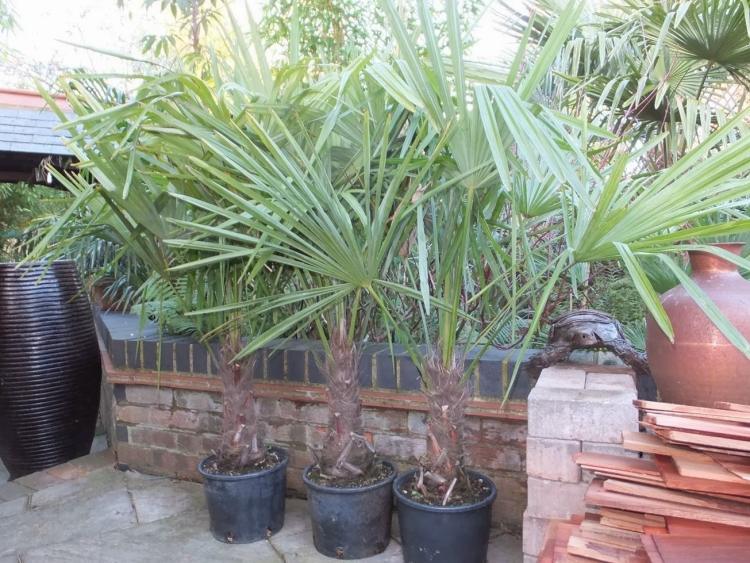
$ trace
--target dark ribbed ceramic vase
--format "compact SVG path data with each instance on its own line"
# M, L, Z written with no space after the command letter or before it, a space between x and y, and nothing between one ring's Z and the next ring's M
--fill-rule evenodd
M670 342L650 316L647 323L647 342L648 362L663 401L711 408L716 401L723 401L750 404L750 360L733 346L680 285L662 295L661 301L674 329L674 343ZM746 338L750 338L750 283L740 275L735 264L708 252L693 251L689 253L693 280L715 304L726 317ZM714 245L738 255L743 247L743 243L723 243Z
M90 305L74 263L70 261L57 261L50 265L34 263L18 268L12 263L0 263L0 456L13 479L85 455L89 452L94 435L99 404L101 368L95 329Z

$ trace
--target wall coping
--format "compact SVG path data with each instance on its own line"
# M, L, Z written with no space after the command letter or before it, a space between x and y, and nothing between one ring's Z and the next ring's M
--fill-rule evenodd
M95 316L104 366L110 383L130 385L146 385L220 393L224 388L204 345L190 337L162 336L152 322L143 327L137 315L98 311ZM283 398L301 402L326 402L324 376L319 367L323 349L320 342L301 340L278 340L259 351L254 371L256 395L263 397ZM364 406L427 411L426 400L421 391L419 370L402 346L393 345L393 354L386 344L364 344L359 372ZM512 420L526 420L526 400L539 371L523 360L516 380L505 406L501 403L519 356L519 349L504 350L490 349L476 362L470 382L472 393L467 410L470 415ZM599 359L596 352L578 353L577 361L594 365ZM470 350L465 361L467 365L476 357Z

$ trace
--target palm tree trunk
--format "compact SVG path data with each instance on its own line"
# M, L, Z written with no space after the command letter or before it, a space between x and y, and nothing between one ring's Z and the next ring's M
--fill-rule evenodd
M255 360L254 356L235 361L232 359L240 352L239 340L227 337L222 345L217 361L224 388L224 408L222 440L218 456L221 467L225 468L240 469L257 464L265 458L266 451L258 432L256 405L253 387L252 371Z
M464 453L463 430L466 404L468 397L468 388L463 379L463 367L454 359L446 366L442 361L439 354L433 354L425 360L424 372L428 382L426 393L428 404L427 429L427 451L423 469L426 485L435 490L439 494L448 496L456 482L461 479Z
M345 479L355 477L367 473L373 463L374 453L370 445L363 436L362 428L360 389L358 378L359 353L355 345L348 340L345 322L341 324L332 334L330 345L331 352L326 361L325 369L328 387L328 401L329 415L328 432L322 449L316 456L321 473L326 476Z

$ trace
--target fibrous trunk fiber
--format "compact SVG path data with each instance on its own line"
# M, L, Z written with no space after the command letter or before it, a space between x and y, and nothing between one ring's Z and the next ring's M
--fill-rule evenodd
M374 451L363 435L361 410L360 389L358 378L359 353L355 345L348 340L346 328L342 323L332 334L330 345L330 351L325 364L329 413L328 431L322 449L314 453L322 475L342 479L357 477L367 473L373 463Z
M463 470L463 432L466 403L469 395L467 386L463 380L463 366L453 359L446 365L438 354L434 353L425 360L424 371L429 384L425 392L428 403L427 430L427 452L423 462L420 484L426 492L428 488L445 497L446 502L457 482L465 478Z
M227 339L223 342L217 361L224 387L223 404L224 409L222 439L218 454L219 462L222 466L240 469L257 464L265 458L266 450L259 435L252 374L255 358L254 356L237 360L232 359L240 352L239 341Z

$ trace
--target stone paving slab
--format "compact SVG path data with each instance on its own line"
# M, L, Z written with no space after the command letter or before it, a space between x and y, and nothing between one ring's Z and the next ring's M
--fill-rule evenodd
M101 534L113 529L121 529L137 525L134 511L127 491L124 486L81 501L73 497L68 501L0 519L0 541L11 543L0 547L0 554L6 554L14 550L22 552L34 548L72 540L78 537Z
M0 503L0 563L32 563L93 561L107 563L150 563L215 561L265 563L324 563L335 560L320 555L314 548L306 501L288 498L284 528L269 540L243 545L230 545L215 541L210 533L202 485L113 469L107 457L91 455L47 471L66 477L62 482L38 478L33 481L41 486L46 481L53 484L23 496ZM488 558L489 563L514 563L522 561L520 539L494 531ZM398 537L394 532L394 537L384 554L363 560L369 563L394 563L403 561ZM86 467L87 473L74 468Z
M204 511L193 511L125 530L116 530L96 536L83 537L73 541L31 550L21 554L23 563L71 562L92 561L99 563L163 563L172 561L187 562L225 561L229 562L284 563L282 559L268 542L240 545L228 545L215 541L208 530L208 514Z

